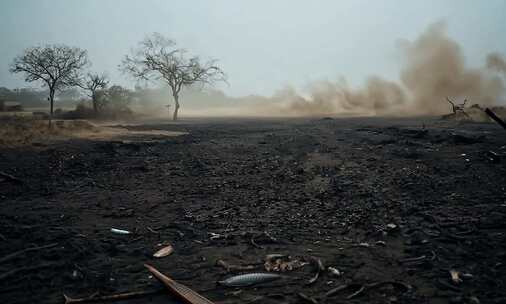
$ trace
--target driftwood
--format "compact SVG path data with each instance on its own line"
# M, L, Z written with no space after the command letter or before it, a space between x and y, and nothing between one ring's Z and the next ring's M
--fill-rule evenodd
M155 268L147 264L143 265L163 284L176 296L185 303L190 304L214 304L214 303L200 295L194 291L187 287L175 281L161 273Z
M501 126L505 129L506 129L506 123L493 112L493 111L488 108L486 108L485 111L485 113L495 121Z

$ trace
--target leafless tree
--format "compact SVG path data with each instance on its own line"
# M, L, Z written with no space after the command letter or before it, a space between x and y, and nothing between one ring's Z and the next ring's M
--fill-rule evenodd
M224 73L217 65L217 60L209 60L203 63L198 56L187 57L187 51L176 47L176 43L158 33L155 33L140 42L138 48L133 50L131 54L126 56L123 60L121 66L122 70L136 78L146 80L163 80L167 83L171 90L175 105L172 119L177 120L180 106L179 99L179 95L183 87L198 84L212 84L218 81L226 81L226 77Z
M109 81L106 75L104 74L101 75L97 74L88 73L85 79L81 81L78 85L84 90L88 91L88 95L92 100L93 108L95 115L98 114L99 108L99 102L97 92L98 90L102 90L107 88Z
M459 104L457 104L448 97L446 97L447 102L451 105L453 114L458 115L456 114L461 113L464 115L469 118L469 116L465 111L465 106L467 102L467 99L465 99L463 103Z
M53 113L55 93L68 87L77 85L82 70L88 63L87 52L79 48L62 45L47 45L28 48L20 55L14 58L10 68L11 73L23 73L25 76L25 81L30 82L40 81L49 88L50 111L49 122L50 127Z

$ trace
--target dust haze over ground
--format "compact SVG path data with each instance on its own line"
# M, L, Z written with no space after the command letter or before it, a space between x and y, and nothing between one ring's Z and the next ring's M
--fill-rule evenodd
M270 116L292 116L341 114L358 115L425 115L444 114L449 112L449 108L444 99L448 96L458 101L468 99L471 104L492 105L500 103L504 98L505 89L506 63L501 54L495 53L489 54L482 68L467 68L461 45L447 35L447 27L445 21L431 24L415 41L402 40L398 44L403 64L399 74L399 82L390 81L378 76L370 76L362 88L354 88L349 85L344 77L337 81L319 81L308 84L309 94L301 94L295 88L287 87L270 97L252 96L233 98L224 95L220 97L227 101L206 107L208 98L204 99L194 107L190 106L184 109L185 115L203 115Z
M493 69L499 72L504 74L506 77L506 62L504 58L501 54L496 53L492 53L487 56L487 67L491 69Z
M327 81L313 84L310 98L304 98L298 95L289 96L292 100L288 109L296 113L305 114L320 114L338 112L354 112L377 115L398 113L405 114L440 114L448 112L448 105L443 101L447 95L457 99L468 98L471 102L486 105L492 105L504 96L505 87L502 78L493 71L506 72L506 64L500 54L490 54L487 60L487 66L482 69L473 69L466 67L465 60L459 44L446 35L446 23L440 22L431 25L414 41L401 41L400 46L405 63L400 72L400 83L389 81L377 76L371 76L363 88L355 89L348 87L345 81L334 83Z

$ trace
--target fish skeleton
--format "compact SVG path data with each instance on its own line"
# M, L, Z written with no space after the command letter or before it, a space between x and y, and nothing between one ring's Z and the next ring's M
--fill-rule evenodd
M229 287L244 287L272 281L279 279L281 276L276 274L266 273L248 273L250 274L237 275L218 282L218 284Z

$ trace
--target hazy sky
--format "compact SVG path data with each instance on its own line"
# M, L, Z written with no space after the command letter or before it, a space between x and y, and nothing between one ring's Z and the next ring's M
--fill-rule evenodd
M462 44L469 65L481 66L487 53L493 51L506 53L506 0L423 0L413 1L391 0L356 0L352 1L322 0L180 0L0 0L0 86L16 87L25 85L21 76L10 75L8 67L14 56L29 46L48 43L62 43L87 49L95 71L106 71L116 83L133 85L116 69L123 55L148 33L159 32L174 39L183 47L198 55L217 58L228 75L230 86L221 86L227 93L235 95L258 94L271 94L286 85L302 88L311 81L325 79L334 80L343 74L353 85L359 85L370 73L396 80L401 60L395 43L401 38L412 40L432 22L447 20L449 35Z

